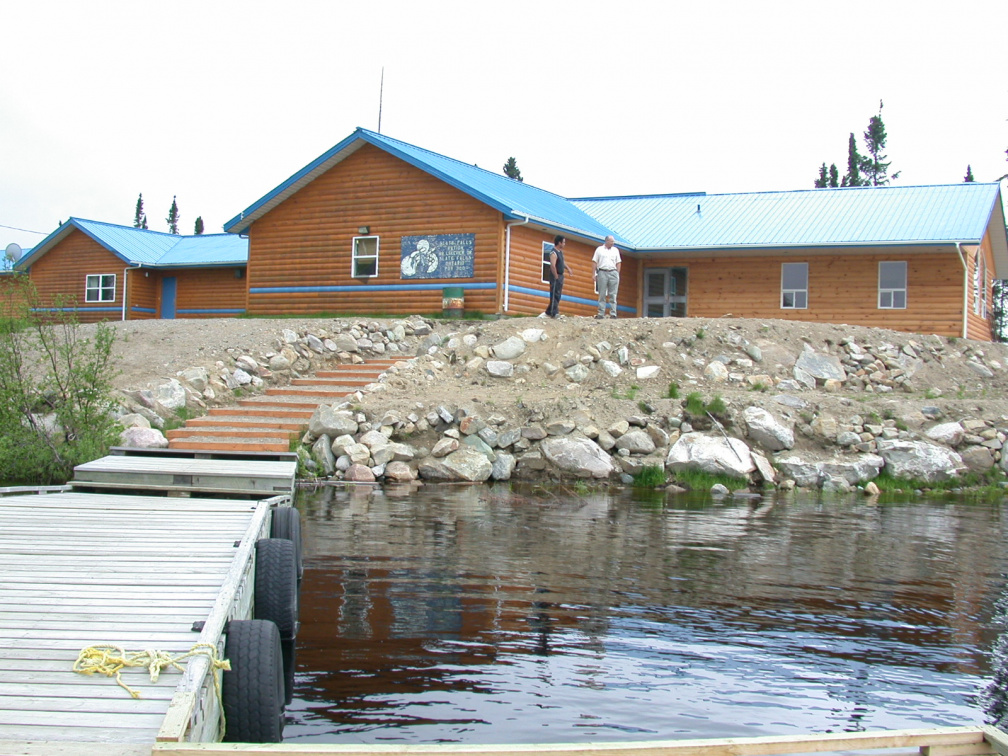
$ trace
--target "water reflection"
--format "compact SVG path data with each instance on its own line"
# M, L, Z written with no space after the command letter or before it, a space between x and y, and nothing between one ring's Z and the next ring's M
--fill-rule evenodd
M885 505L805 499L716 503L699 499L635 500L632 493L561 496L549 492L513 493L506 488L443 486L394 490L326 488L302 499L306 559L295 697L284 738L330 742L543 742L757 735L978 723L1006 711L1000 687L984 692L992 678L989 656L1005 624L998 600L1004 588L1004 506L926 501Z

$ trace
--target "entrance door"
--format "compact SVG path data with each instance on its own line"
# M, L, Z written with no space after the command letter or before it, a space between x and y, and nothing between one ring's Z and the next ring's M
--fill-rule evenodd
M687 281L687 269L682 267L674 268L646 268L644 274L644 291L643 308L645 317L686 317Z
M159 317L163 319L174 319L176 314L176 277L165 277L161 279L161 304Z

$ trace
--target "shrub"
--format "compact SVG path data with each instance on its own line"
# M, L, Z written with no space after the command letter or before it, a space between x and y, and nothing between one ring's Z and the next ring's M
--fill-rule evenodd
M0 305L0 481L39 484L62 483L70 478L74 466L104 455L117 438L116 425L111 413L113 328L98 323L91 339L83 337L73 304L55 300L52 307L43 307L31 281L21 278L4 288Z

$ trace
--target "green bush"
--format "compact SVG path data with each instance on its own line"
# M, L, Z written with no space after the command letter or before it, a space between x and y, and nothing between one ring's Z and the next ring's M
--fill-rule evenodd
M30 281L20 278L4 288L0 305L0 480L9 483L40 484L62 483L70 479L74 466L104 455L117 438L117 425L110 414L113 371L112 352L115 336L110 326L98 323L91 338L84 338L73 306L56 300L51 307L43 307Z

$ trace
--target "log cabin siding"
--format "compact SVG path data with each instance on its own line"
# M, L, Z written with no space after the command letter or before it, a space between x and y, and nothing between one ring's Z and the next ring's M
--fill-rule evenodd
M993 252L989 230L979 246L962 247L967 264L967 290L966 307L967 337L976 340L995 340L991 312L994 263ZM978 259L982 259L984 263L981 270L982 280L975 279ZM980 287L977 291L976 284Z
M157 271L149 269L138 269L129 271L127 279L128 288L127 303L127 319L155 319L159 317L158 298L160 275Z
M544 311L549 301L549 283L543 281L543 242L552 243L556 233L527 226L512 227L509 302L508 314L537 314ZM597 244L580 241L567 236L565 258L573 274L565 279L560 311L567 315L593 315L597 310L597 296L593 282L591 260ZM638 261L623 253L618 301L622 314L631 315L638 313L637 279Z
M928 334L933 333L949 336L962 336L963 273L958 254L945 248L894 249L881 253L845 254L824 254L820 251L791 251L785 256L771 254L770 250L760 256L648 257L643 263L644 271L652 267L687 267L687 315L691 317L719 317L770 318L853 324ZM878 304L878 264L883 261L907 261L907 307L903 309L879 309ZM786 309L781 307L781 265L786 262L808 262L808 309Z
M365 145L259 219L249 228L248 309L249 314L304 314L322 312L349 312L401 314L434 312L442 308L442 287L465 287L465 310L489 313L498 311L498 277L502 214L457 189L371 145ZM476 239L473 278L401 279L401 236L474 233ZM368 226L368 235L379 237L378 273L375 277L359 279L352 277L353 240L361 226Z
M226 268L180 269L173 271L163 271L163 276L174 275L176 279L176 318L231 317L245 313L246 285L244 269L228 267ZM241 270L241 277L236 276L236 270Z
M78 320L83 323L122 319L123 273L128 264L79 230L75 229L44 255L31 264L29 275L36 288L42 305L48 307L54 306L61 297L63 307L76 307ZM89 303L85 301L86 279L87 275L115 275L115 299L111 302Z

